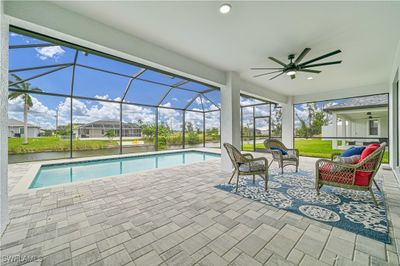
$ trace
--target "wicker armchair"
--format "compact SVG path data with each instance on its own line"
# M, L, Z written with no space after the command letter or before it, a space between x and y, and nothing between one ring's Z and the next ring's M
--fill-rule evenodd
M273 161L277 161L278 163L279 168L281 168L281 172L283 175L283 168L287 166L292 165L296 167L296 172L298 172L299 160L299 151L296 149L288 149L281 141L274 139L268 139L264 141L264 145L265 147L267 152L272 154L273 158L273 159L270 164L272 164ZM285 150L287 153L287 155L283 155L281 151L272 149L275 148L279 148Z
M228 183L230 184L232 180L235 175L237 176L236 185L236 193L238 190L239 176L253 175L253 183L255 183L255 175L260 175L264 179L265 183L265 190L267 190L268 176L268 160L262 157L258 158L254 158L252 154L243 154L237 149L232 145L228 143L224 143L223 145L227 151L228 154L234 167L234 170L230 179Z
M375 204L378 205L372 190L372 184L374 184L380 192L381 191L374 178L379 169L386 147L386 143L382 143L380 147L359 163L355 164L345 164L326 159L321 159L316 162L316 189L318 195L322 186L325 185L364 191L369 191ZM334 154L331 159L338 155Z

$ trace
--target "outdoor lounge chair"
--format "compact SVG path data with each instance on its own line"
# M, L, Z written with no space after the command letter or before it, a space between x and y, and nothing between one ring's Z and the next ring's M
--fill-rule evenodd
M264 141L264 145L266 149L267 152L272 154L273 158L273 159L270 164L272 164L273 161L277 161L278 163L279 168L281 168L281 172L283 175L283 168L287 166L292 165L296 167L296 172L298 172L299 160L299 151L296 149L288 149L281 141L274 139L268 139ZM282 150L283 151L287 153L288 154L283 154Z
M234 170L230 179L228 183L230 184L232 180L235 175L237 176L236 185L236 193L238 190L239 176L253 175L253 183L255 183L255 175L260 175L264 179L265 183L265 190L267 190L268 176L268 160L263 157L258 158L254 158L252 154L246 153L248 154L243 154L236 148L232 145L228 143L223 143L224 146L229 156L234 167Z
M374 178L379 169L386 147L386 143L382 143L378 149L373 152L361 161L356 164L348 164L332 161L339 154L333 154L331 160L325 159L321 159L316 162L316 188L318 196L320 190L323 185L336 186L336 187L345 188L370 192L375 205L378 205L372 190L372 184L374 183L378 190L381 191Z

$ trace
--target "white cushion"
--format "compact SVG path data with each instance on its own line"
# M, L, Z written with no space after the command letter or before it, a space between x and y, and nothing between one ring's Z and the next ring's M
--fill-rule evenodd
M265 169L265 165L263 161L254 161L252 162L244 163L239 166L239 170L242 172L249 172L260 171L264 171Z

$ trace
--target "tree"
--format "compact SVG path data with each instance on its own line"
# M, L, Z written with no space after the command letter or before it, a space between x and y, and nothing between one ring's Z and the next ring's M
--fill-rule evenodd
M186 131L189 132L194 132L194 127L192 123L191 122L187 122L186 125Z
M23 144L28 144L28 114L29 110L33 105L32 99L30 95L33 92L42 92L42 90L38 88L31 88L31 84L25 81L17 75L15 74L10 74L15 78L16 82L15 83L10 85L10 87L20 90L18 91L14 91L9 94L8 99L11 100L18 99L16 98L22 97L24 104L24 139Z
M108 131L107 129L104 135L105 137L109 138L110 141L116 136L115 131L113 129L109 129Z
M302 137L308 138L316 135L320 135L322 131L322 126L326 124L327 123L327 119L326 115L323 111L318 109L316 103L307 103L304 109L308 111L307 117L306 119L299 116L299 115L296 111L296 116L297 118L300 122L300 128L297 129L297 136Z

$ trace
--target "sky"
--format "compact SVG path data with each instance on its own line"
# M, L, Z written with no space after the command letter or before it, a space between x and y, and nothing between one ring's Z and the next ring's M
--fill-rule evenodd
M121 101L131 76L139 71L139 67L104 57L79 51L77 57L77 63L73 85L73 94L77 96L95 98L91 100L73 99L72 115L74 123L86 123L101 120L119 120L120 112L120 104L102 101L107 100ZM124 100L124 102L148 105L158 105L166 107L183 108L189 106L188 110L214 110L218 110L220 103L220 91L213 91L205 94L206 97L202 97L197 93L210 89L210 87L190 81L180 87L193 90L194 92L174 88L167 94L173 84L184 81L180 78L162 74L151 70L147 70L137 79L132 82ZM58 125L64 125L70 122L71 101L69 97L71 90L73 67L67 66L61 70L56 67L14 72L22 79L30 78L50 71L54 72L27 81L31 88L38 88L44 92L66 95L65 97L31 94L33 105L29 111L28 122L45 129L54 129L56 125L56 117L58 117ZM52 65L73 63L77 50L58 45L53 46L10 49L9 62L10 70ZM155 123L155 108L123 104L123 122L136 122L140 120L147 124ZM181 129L182 119L182 111L160 108L160 122L167 124L175 130ZM9 100L9 117L23 121L23 102L21 97L14 100ZM33 38L11 32L9 36L10 45L41 44L46 42ZM194 112L186 112L186 121L192 122L194 126L202 129L203 114ZM220 127L219 115L207 115L206 127ZM83 65L118 73L119 75L99 71L78 65ZM162 84L151 83L143 80L148 80ZM10 80L15 81L14 77L10 74Z

